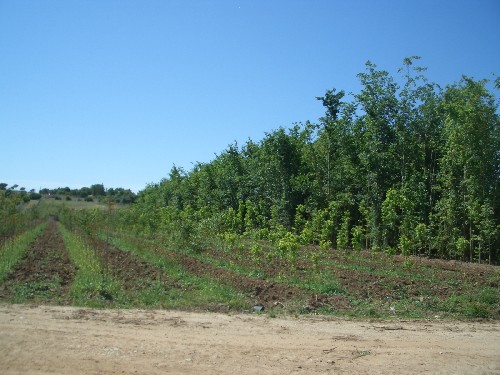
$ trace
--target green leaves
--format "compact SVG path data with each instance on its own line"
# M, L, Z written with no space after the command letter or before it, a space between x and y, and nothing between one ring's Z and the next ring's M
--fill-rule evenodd
M423 67L417 65L418 55L405 58L398 78L368 61L364 72L358 74L361 90L346 97L344 90L330 89L317 99L325 106L325 115L316 123L296 124L289 129L279 128L266 134L262 140L255 142L250 140L241 148L235 142L209 163L197 163L190 173L174 167L169 177L141 192L133 210L137 217L135 225L152 235L159 231L166 237L183 239L181 243L188 244L194 238L201 239L229 233L265 239L280 237L283 230L301 237L297 240L303 244L330 243L339 249L388 249L396 253L436 255L447 258L495 260L499 257L500 177L500 123L493 95L486 88L487 81L465 77L444 89L426 79ZM457 251L457 242L461 237L467 241L469 247ZM217 223L218 229L210 232L207 228Z

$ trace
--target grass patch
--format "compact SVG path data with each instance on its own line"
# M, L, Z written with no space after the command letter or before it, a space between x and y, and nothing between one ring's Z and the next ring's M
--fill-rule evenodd
M462 295L454 294L440 304L439 307L444 311L455 317L464 316L468 318L488 318L491 314L490 312L491 306L496 304L496 307L499 308L499 296L500 292L489 289L485 289L478 291L477 295Z
M16 289L14 294L11 299L13 303L21 303L43 301L51 300L60 298L62 296L54 293L59 290L61 282L60 278L55 277L53 280L49 280L34 282L25 283L18 285Z

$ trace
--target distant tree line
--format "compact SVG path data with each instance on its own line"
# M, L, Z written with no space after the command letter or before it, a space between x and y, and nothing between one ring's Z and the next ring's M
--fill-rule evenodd
M8 183L0 183L0 192L2 192L2 195L5 196L17 195L23 202L28 202L31 200L37 200L41 198L41 194L37 193L32 188L29 192L23 187L19 187L19 185L15 184L9 187Z
M107 199L111 199L116 203L129 204L134 202L136 198L136 194L129 189L119 188L110 188L106 189L103 184L94 184L89 187L84 187L77 189L71 189L68 187L51 189L44 188L40 190L40 194L46 195L81 198L90 201L96 199L102 201Z
M53 189L43 188L36 192L34 188L27 192L25 188L15 184L9 187L8 183L0 183L0 191L5 197L13 194L17 195L22 201L27 202L31 200L38 200L44 195L48 195L60 198L63 197L68 197L81 198L92 202L95 199L102 201L109 199L116 203L127 204L133 203L136 198L136 194L129 189L119 188L110 188L106 189L103 184L94 184L89 187L84 187L77 189L71 189L68 187L61 187Z
M486 81L465 77L443 88L427 80L423 75L424 69L414 65L418 57L404 59L398 80L369 61L365 71L357 75L361 84L360 92L346 97L344 91L330 90L317 99L325 106L325 115L316 123L297 124L288 130L281 128L270 132L259 142L248 140L242 147L234 143L209 163L197 163L190 172L174 166L168 177L140 192L125 221L144 233L162 233L173 238L191 241L220 233L230 233L268 239L276 233L289 233L305 244L322 244L346 251L368 249L393 253L421 255L451 259L497 262L500 255L500 126L498 104ZM496 89L500 89L500 79L493 82Z

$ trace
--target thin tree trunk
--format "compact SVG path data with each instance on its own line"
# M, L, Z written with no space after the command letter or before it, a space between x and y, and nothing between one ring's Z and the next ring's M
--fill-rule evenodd
M469 226L469 238L470 236L469 243L470 261L472 264L473 260L473 245L472 228L472 224L470 221Z

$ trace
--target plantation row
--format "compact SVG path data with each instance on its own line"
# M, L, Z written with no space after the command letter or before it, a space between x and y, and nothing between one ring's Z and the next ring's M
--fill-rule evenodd
M474 317L500 318L500 274L496 267L455 262L435 261L410 257L395 257L380 253L363 252L355 255L315 246L301 247L292 258L281 248L268 241L255 242L238 238L229 239L201 252L157 239L145 238L117 228L113 220L114 212L92 211L74 211L65 209L60 212L61 223L52 220L8 239L0 249L0 300L18 303L27 302L66 304L100 307L146 307L213 310L218 311L250 311L255 304L263 305L270 314L295 313L318 313L366 317L405 317L410 318L449 317L469 318Z

